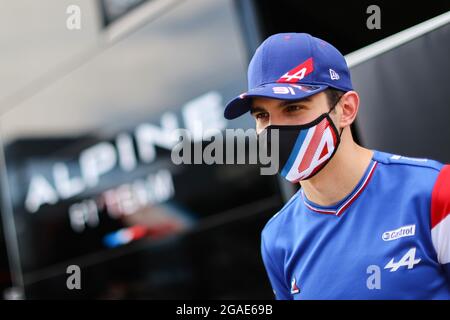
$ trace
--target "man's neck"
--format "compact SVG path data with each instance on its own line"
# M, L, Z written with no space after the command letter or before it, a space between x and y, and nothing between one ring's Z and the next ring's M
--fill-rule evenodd
M326 165L321 171L311 178L300 182L306 197L311 201L319 205L326 206L332 205L338 202L347 196L356 186L364 174L370 163L373 155L373 151L362 147L356 144L351 137L344 137L332 159Z

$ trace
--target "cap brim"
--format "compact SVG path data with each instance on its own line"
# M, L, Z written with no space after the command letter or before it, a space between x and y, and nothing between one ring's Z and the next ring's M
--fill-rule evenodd
M250 110L251 102L251 97L261 97L285 100L299 100L321 92L329 87L326 85L311 85L297 84L274 83L263 85L242 94L229 102L226 106L224 112L224 117L230 120L239 117Z

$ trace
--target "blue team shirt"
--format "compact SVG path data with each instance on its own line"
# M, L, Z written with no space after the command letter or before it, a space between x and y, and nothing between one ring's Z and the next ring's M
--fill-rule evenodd
M301 189L268 222L262 231L261 244L262 256L276 299L450 299L450 166L433 160L404 157L374 150L373 158L360 181L350 194L333 206L320 206L308 200Z

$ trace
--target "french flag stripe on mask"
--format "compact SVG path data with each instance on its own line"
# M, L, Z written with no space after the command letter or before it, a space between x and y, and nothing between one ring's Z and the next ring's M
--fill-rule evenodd
M282 177L287 177L288 174L294 166L296 161L300 154L302 146L304 150L305 146L304 142L307 138L307 136L311 136L312 135L312 131L314 131L314 127L307 130L302 130L296 141L293 149L286 163L281 172Z
M310 165L314 155L322 139L323 135L328 123L326 121L322 121L322 122L318 124L315 131L310 143L309 144L301 163L298 167L298 172L302 172L306 170Z

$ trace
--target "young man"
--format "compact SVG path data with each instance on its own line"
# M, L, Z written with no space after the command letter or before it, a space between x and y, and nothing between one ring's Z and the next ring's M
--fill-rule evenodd
M248 69L249 90L230 102L225 109L225 118L232 119L250 111L255 119L258 134L278 129L279 145L280 174L293 183L300 183L301 188L266 225L262 232L262 256L276 299L450 299L450 166L431 160L404 157L361 147L353 139L350 127L356 117L359 106L359 96L352 88L349 70L341 53L329 43L307 34L275 34L264 41L254 54Z

